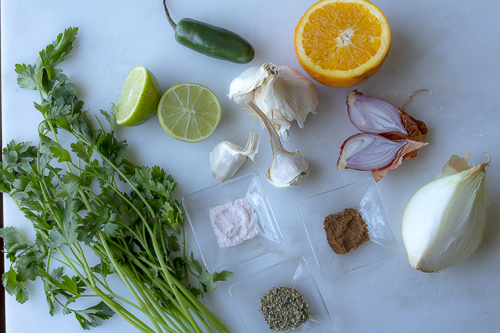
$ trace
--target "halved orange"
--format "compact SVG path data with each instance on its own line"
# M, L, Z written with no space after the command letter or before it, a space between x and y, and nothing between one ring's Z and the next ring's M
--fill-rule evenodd
M300 20L295 30L295 48L298 61L303 68L312 78L321 83L332 87L345 88L360 84L378 71L385 59L389 50L391 39L390 27L387 18L379 8L367 0L323 0L310 7Z

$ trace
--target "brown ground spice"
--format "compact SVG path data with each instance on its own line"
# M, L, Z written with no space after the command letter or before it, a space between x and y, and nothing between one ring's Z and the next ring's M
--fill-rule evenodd
M346 208L340 213L328 215L324 221L324 227L328 243L332 249L337 254L346 254L352 249L357 249L362 244L369 240L367 225L361 214L355 208Z

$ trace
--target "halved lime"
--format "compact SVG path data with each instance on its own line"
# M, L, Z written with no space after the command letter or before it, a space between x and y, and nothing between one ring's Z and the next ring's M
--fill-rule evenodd
M136 126L144 123L155 115L161 95L160 86L155 76L143 66L136 66L129 74L126 79L122 90L119 96L118 101L116 106L118 111L116 115L116 120L117 124L125 126Z
M209 89L202 85L194 83L180 83L169 88L162 96L158 107L158 115L160 123L166 132L174 138L181 141L188 142L199 142L204 140L211 136L219 125L222 113L219 100L215 94Z

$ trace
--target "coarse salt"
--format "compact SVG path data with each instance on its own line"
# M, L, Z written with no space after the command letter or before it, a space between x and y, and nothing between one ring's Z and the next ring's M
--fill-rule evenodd
M253 216L251 208L246 198L240 198L233 201L214 207L210 209L210 219L218 244L221 248L234 246L239 244L246 240L250 239L256 236L258 232L256 225L257 225L257 219Z

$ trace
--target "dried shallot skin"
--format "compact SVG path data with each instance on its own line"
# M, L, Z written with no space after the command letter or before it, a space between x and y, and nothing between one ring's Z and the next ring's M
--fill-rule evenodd
M425 123L412 117L401 109L385 101L364 95L355 90L347 92L346 102L348 115L352 124L362 132L352 136L344 141L340 149L340 154L337 164L337 169L351 169L363 171L371 171L374 179L378 182L390 171L395 170L405 160L416 158L419 149L428 144L423 142L428 132L428 128Z

